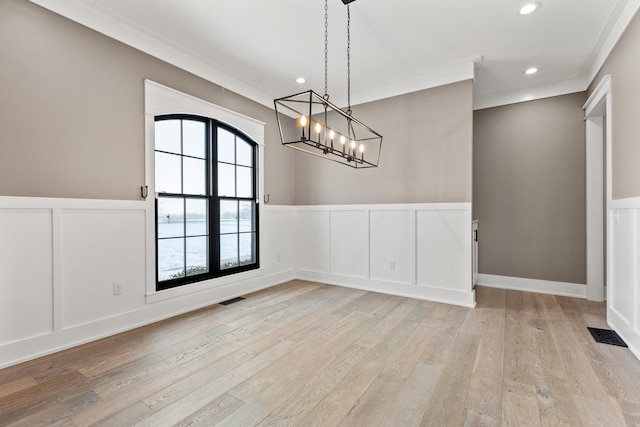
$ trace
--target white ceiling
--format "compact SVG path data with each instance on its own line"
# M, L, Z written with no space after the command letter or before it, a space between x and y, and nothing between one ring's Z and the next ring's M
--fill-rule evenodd
M475 70L474 107L481 108L584 90L592 79L624 29L640 6L640 0L540 0L542 7L530 16L520 16L517 12L524 0L359 0L351 4L351 71L352 105L473 77ZM273 106L273 99L310 89L324 94L324 0L30 0L42 6L268 106ZM332 103L346 105L346 8L340 0L329 0L329 91ZM535 76L524 76L523 71L532 65L540 70ZM294 81L303 75L308 81L301 86Z

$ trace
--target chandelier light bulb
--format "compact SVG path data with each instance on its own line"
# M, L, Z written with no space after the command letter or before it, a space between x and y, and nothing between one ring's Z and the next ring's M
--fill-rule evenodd
M331 129L329 133L329 136L331 140L333 140L335 136L335 133L333 129Z
M300 124L302 127L306 126L307 121L306 116L305 117L304 115L300 117Z

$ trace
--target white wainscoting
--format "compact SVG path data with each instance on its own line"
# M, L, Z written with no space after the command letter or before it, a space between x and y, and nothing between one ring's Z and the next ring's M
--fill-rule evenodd
M302 279L471 307L475 306L475 296L472 288L471 203L444 203L440 204L301 206L296 207L296 276Z
M611 234L608 244L609 267L607 281L607 320L611 328L615 330L625 341L636 357L640 358L640 218L640 198L613 200L610 204L610 226Z
M148 201L123 201L0 197L0 353L0 368L153 322L290 280L294 278L294 231L291 226L295 219L294 207L261 206L260 217L261 269L149 295L147 285L150 267L146 246L146 217L153 204ZM121 284L122 295L113 296L113 283Z
M0 362L0 368L117 333L297 278L472 307L475 303L471 282L471 203L388 205L321 206L260 206L260 269L161 292L150 291L154 258L148 222L153 208L152 201L121 201L9 197L0 197ZM113 283L120 284L122 295L113 296Z

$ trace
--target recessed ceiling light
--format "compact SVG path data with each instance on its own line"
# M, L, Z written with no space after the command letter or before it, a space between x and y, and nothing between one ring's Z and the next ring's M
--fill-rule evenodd
M538 2L531 2L523 5L517 12L521 15L527 15L532 13L539 9L542 5Z
M533 67L526 69L524 72L525 75L532 75L537 73L538 71L539 70L535 67Z
M296 80L296 81L298 84L302 84L306 82L305 78L303 77L298 77Z

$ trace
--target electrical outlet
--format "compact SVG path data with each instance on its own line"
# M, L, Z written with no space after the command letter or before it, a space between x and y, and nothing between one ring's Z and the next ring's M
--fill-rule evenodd
M391 270L395 270L396 266L396 265L395 261L390 261L389 265L389 269Z
M276 259L277 257L277 262L281 262L281 256L282 255L278 254L277 255Z
M120 283L113 283L113 295L115 296L122 295L122 284Z

